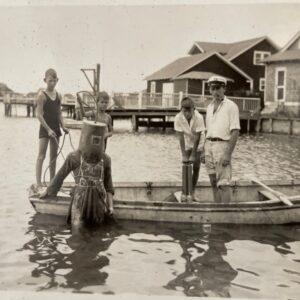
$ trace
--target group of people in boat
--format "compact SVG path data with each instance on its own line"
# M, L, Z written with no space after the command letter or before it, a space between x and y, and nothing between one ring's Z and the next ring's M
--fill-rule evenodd
M201 162L205 164L206 168L212 187L215 202L222 202L226 203L230 202L230 184L232 172L231 169L231 158L239 135L240 127L239 110L236 104L225 96L226 86L227 82L225 78L218 76L213 76L208 79L209 89L213 99L207 108L206 115L206 122L204 123L203 117L195 108L195 104L191 98L186 97L181 100L181 110L176 116L174 122L174 128L178 135L183 163L191 163L193 167L192 184L192 198L194 198L195 190L198 180Z
M45 73L44 81L46 85L45 90L40 91L37 98L37 117L40 123L39 138L39 151L36 166L36 174L37 190L42 186L42 167L48 145L50 143L50 183L46 190L41 193L40 197L52 196L57 194L69 172L74 171L75 184L69 216L78 217L77 221L88 220L95 224L103 221L106 215L113 216L113 196L114 192L111 171L111 159L105 152L107 138L112 137L112 119L106 112L109 102L109 95L105 92L99 92L96 98L97 111L84 112L81 97L77 98L80 108L83 117L89 117L98 122L105 125L105 131L94 132L91 136L97 145L104 148L100 151L84 151L80 147L68 155L64 163L56 175L55 174L61 128L65 134L70 133L64 124L61 109L61 96L55 89L58 79L56 71L49 68ZM207 108L205 124L202 116L195 107L195 103L190 97L186 97L181 100L181 111L175 116L174 128L178 135L183 164L192 165L192 201L195 200L195 191L198 180L201 163L205 163L212 187L215 201L228 203L230 199L231 159L239 134L240 127L239 112L237 105L225 96L226 86L226 79L219 76L211 76L208 81L209 88L213 99ZM84 143L88 143L89 139L83 139ZM96 149L91 147L86 149Z

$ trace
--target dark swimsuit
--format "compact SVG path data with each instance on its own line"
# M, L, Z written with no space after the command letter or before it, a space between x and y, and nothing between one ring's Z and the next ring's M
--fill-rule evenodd
M61 136L60 123L60 100L58 96L58 93L56 93L56 97L55 100L51 100L51 99L47 94L46 92L43 92L46 98L46 100L43 105L44 114L43 115L45 121L50 128L51 129L55 132L56 136L59 137ZM49 136L47 130L41 125L40 124L39 134L39 138L49 138Z

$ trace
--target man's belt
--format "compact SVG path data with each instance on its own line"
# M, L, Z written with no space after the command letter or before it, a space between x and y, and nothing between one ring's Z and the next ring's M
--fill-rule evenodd
M213 142L219 141L223 141L224 142L228 140L224 140L219 138L217 138L208 137L205 139Z

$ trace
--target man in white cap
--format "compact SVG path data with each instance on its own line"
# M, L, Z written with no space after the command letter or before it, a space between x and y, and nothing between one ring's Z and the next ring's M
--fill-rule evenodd
M210 92L213 97L213 101L208 105L206 115L206 125L207 131L205 147L205 163L212 187L215 202L221 202L226 203L230 202L231 198L230 182L231 180L231 157L239 135L240 125L239 114L239 110L236 104L224 95L226 87L226 79L219 76L211 76L208 81Z

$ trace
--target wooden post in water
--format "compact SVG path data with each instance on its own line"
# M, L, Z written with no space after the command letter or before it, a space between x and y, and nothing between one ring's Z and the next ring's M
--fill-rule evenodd
M259 117L259 119L257 119L256 124L256 128L255 129L256 133L259 133L261 130L261 125L262 121Z
M147 117L147 128L149 131L150 125L151 117Z
M11 98L10 94L6 94L5 96L4 94L4 102L5 112L5 116L11 116L12 112L12 109Z
M270 133L273 133L273 119L271 118L269 119L270 125Z
M250 131L250 119L248 116L247 121L247 133L251 132Z
M162 117L163 125L163 132L167 131L166 130L166 116L164 116Z
M32 107L32 116L35 117L36 117L36 104L34 103Z
M131 120L132 124L132 127L133 131L138 131L138 124L137 124L138 122L136 114L132 114Z
M26 105L27 109L27 117L30 117L31 105L29 104Z
M289 134L292 135L293 133L293 121L291 118L289 125Z

